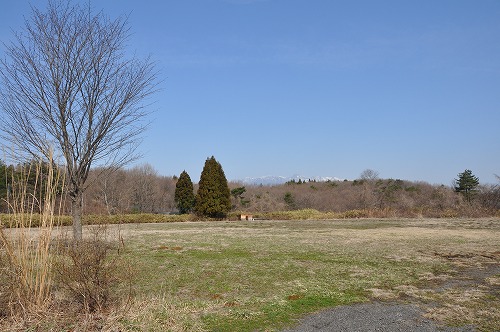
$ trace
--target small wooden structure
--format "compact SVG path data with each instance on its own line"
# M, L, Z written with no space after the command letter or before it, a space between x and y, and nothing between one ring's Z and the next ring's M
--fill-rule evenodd
M239 220L253 221L254 219L252 214L240 214L240 216Z

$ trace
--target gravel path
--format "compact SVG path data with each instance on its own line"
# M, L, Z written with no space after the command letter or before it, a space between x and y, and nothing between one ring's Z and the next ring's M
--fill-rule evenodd
M415 305L407 304L388 304L376 302L362 304L338 307L326 310L309 316L302 320L297 327L282 332L327 332L331 331L354 332L371 332L375 331L392 332L433 332L437 331L454 332L464 332L475 331L474 327L466 327L456 328L440 326L433 321L422 316L423 312Z

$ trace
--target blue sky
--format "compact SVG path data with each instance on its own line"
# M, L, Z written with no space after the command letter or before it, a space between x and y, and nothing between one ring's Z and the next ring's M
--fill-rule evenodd
M332 176L355 180L365 168L376 170L381 176L449 185L459 172L469 168L484 183L496 183L495 174L500 174L500 1L494 0L345 1L325 0L168 0L161 1L102 0L92 2L93 7L113 17L128 15L132 34L127 48L141 58L151 54L161 72L161 90L154 98L152 121L141 147L144 156L139 163L149 163L163 175L178 175L184 168L197 182L206 158L214 155L221 163L228 179L273 175ZM30 13L29 2L24 0L2 0L0 15L0 40L7 41ZM43 6L46 2L32 0L32 4ZM0 56L5 55L1 45Z

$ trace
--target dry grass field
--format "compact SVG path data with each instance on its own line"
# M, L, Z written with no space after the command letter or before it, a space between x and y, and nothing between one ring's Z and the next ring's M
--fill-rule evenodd
M129 310L113 322L129 330L176 331L230 331L279 330L291 325L305 314L328 307L373 300L417 303L423 307L427 316L447 325L475 325L479 330L494 331L500 324L500 219L424 219L390 220L360 219L362 220L304 221L206 222L122 225L120 232L126 245L126 254L134 266L136 281L135 297Z
M481 331L496 331L500 325L500 218L484 219L367 219L345 220L259 221L241 222L227 221L110 225L105 229L108 240L120 239L124 246L120 253L131 266L134 278L133 297L122 304L87 318L86 323L76 322L66 328L76 330L143 331L278 331L294 326L303 316L328 307L373 301L418 304L427 316L440 324L455 326L472 325ZM88 236L96 226L88 226L84 231ZM46 331L49 326L42 323L37 329ZM124 288L116 292L129 292Z

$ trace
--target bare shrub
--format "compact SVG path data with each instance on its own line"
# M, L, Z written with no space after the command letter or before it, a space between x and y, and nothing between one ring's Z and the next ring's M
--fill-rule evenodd
M365 218L369 216L368 211L364 210L349 210L343 212L338 215L338 218L343 219L361 218Z
M500 213L500 177L497 175L495 175L498 181L498 184L493 184L481 186L479 196L479 201L482 207L489 210L490 214L494 215Z
M244 210L248 212L258 213L299 209L313 209L323 212L335 212L339 218L377 217L408 217L412 218L435 217L456 217L461 216L478 217L496 215L497 211L498 186L494 186L483 189L479 198L475 204L465 204L464 199L450 187L439 185L433 185L423 182L414 182L395 179L378 179L373 181L365 180L322 182L311 182L293 183L271 186L246 186L249 201ZM294 206L285 203L284 198L288 192L288 197L293 197ZM233 182L233 186L238 186L239 184Z
M92 238L79 241L62 241L59 247L59 256L55 263L55 281L63 295L63 299L69 303L78 305L76 310L89 313L100 312L123 300L129 300L132 293L132 275L130 266L126 262L120 250L121 245L107 241L101 232L95 232Z

